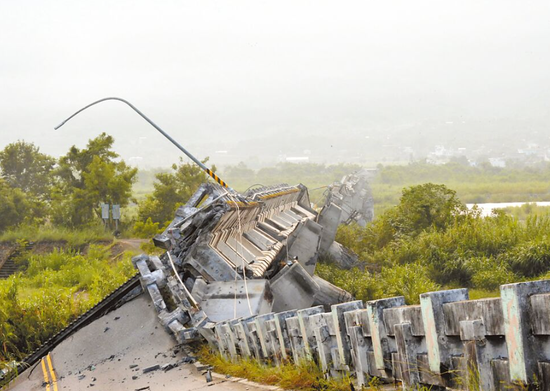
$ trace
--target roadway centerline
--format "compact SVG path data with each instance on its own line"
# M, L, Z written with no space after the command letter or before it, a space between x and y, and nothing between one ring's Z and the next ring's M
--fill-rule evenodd
M47 358L48 367L50 371L52 381L53 385L54 391L58 391L57 383L57 379L55 373L52 363L51 359L51 355L52 354L48 353Z
M46 366L44 358L41 359L41 364L43 372L44 378L44 382L46 385L46 390L49 391L50 391L50 386L48 372L46 368Z

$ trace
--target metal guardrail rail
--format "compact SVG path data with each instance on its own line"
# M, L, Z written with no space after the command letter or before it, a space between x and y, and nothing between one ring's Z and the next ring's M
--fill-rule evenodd
M117 288L85 313L81 315L63 329L49 339L19 363L16 370L9 373L2 379L0 377L0 387L4 384L10 382L22 374L24 371L40 361L40 359L46 355L70 335L111 311L117 307L123 299L135 289L140 287L140 281L138 273Z

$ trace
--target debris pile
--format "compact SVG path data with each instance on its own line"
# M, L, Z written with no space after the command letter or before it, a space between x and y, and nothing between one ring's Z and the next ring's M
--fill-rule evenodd
M164 232L153 239L155 245L166 251L160 256L139 255L133 261L141 276L141 284L151 297L161 322L180 344L203 337L212 342L216 339L214 329L217 322L306 308L320 305L327 309L334 304L345 302L353 299L349 293L314 275L315 267L320 254L326 253L341 264L349 265L356 258L334 241L338 224L356 221L361 224L372 217L372 199L365 176L360 173L344 177L343 181L329 187L326 203L320 212L312 209L307 188L303 185L291 186L285 184L251 189L244 194L238 194L215 183L204 183L186 204L179 208L174 219Z

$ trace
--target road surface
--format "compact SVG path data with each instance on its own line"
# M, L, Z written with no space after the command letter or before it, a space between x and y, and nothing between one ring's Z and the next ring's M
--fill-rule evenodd
M148 297L143 294L78 331L60 344L41 362L23 372L8 389L12 391L55 391L66 390L151 391L164 390L168 391L195 390L231 391L260 390L252 385L232 382L217 378L211 383L207 383L204 375L198 371L194 365L183 363L186 354L178 349L175 341L163 328L157 319L157 315ZM169 370L156 369L144 374L145 369L166 364L178 365Z

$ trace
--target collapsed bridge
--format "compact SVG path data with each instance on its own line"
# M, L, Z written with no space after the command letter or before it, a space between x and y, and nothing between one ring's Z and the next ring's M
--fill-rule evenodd
M134 376L135 359L154 360L159 354L179 360L167 366L172 368L185 359L175 343L171 344L156 331L158 322L181 344L206 338L212 344L215 340L215 326L220 322L236 318L262 316L277 311L291 310L320 305L327 309L333 304L351 300L349 293L314 275L315 265L323 254L347 266L356 262L356 257L334 241L337 225L372 217L372 198L363 172L343 177L343 181L329 186L327 201L320 213L311 207L307 188L302 185L293 186L283 185L251 189L244 194L238 194L215 183L204 183L183 207L178 209L174 220L164 232L154 238L154 243L165 252L159 256L140 255L132 260L139 273L61 331L17 365L17 370L0 376L5 381L17 376L10 390L40 390L45 379L37 369L47 356L60 379L71 388L80 387L93 374L92 380L109 373L109 381L101 385L116 384L118 389L133 389L130 384L121 384ZM150 339L146 346L162 346L164 350L157 353L146 351L139 341L144 338ZM147 295L152 299L152 308L147 309ZM151 309L158 315L151 319ZM161 373L158 383L165 382ZM110 329L117 335L113 340Z
M337 226L343 222L362 220L372 215L372 204L365 195L370 193L363 172L344 177L342 182L330 188L326 204L319 213L312 208L307 189L304 185L290 186L285 184L248 190L245 194L236 194L214 183L203 184L184 206L179 208L174 219L164 232L154 238L155 245L166 251L160 256L141 255L132 260L140 274L143 287L152 298L162 323L172 332L180 343L196 339L200 336L212 341L215 322L242 317L305 308L315 305L322 305L328 308L333 304L344 302L353 298L347 292L314 275L315 267L320 255L325 254L341 263L353 264L353 254L343 250L334 240Z
M130 378L155 389L173 384L176 390L184 383L178 372L164 372L150 368L173 368L189 358L182 356L180 345L205 339L213 349L232 361L247 357L269 365L314 360L329 378L351 374L357 385L366 385L373 376L387 383L399 383L405 388L499 390L540 388L550 390L550 357L548 321L550 317L550 281L535 281L504 285L498 298L470 300L466 289L423 293L419 305L408 305L402 296L365 302L354 300L349 294L314 275L313 271L320 254L329 255L342 264L353 262L353 254L345 253L334 240L335 226L369 216L364 197L354 197L365 190L355 173L330 188L326 203L320 213L311 208L306 187L284 185L254 189L242 195L231 193L216 184L204 184L177 213L175 219L163 233L154 238L154 243L165 251L161 256L141 255L133 259L138 274L28 357L20 368L22 372L10 390L42 390L44 382L36 366L50 356L61 383L77 390L90 378L98 385L134 390L133 383L123 383ZM159 365L159 354L170 362ZM145 367L139 378L134 371L140 368ZM156 329L159 322L167 332ZM191 373L183 372L185 380Z

